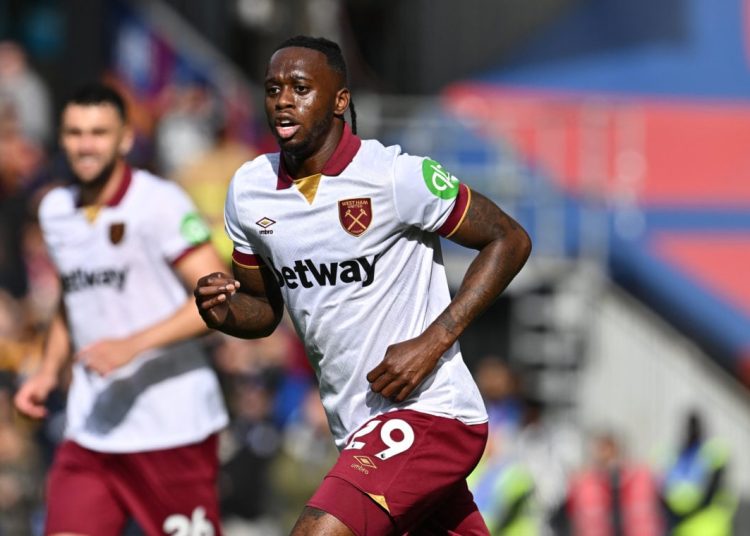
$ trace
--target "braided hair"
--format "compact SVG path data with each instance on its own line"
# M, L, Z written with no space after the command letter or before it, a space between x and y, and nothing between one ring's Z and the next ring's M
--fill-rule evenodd
M336 72L342 76L345 84L348 83L348 74L346 64L341 49L338 44L331 40L321 37L314 37L302 35L289 38L276 47L275 52L281 49L291 47L299 47L306 48L318 51L322 53L326 56L328 65ZM350 95L349 108L352 126L352 131L355 135L357 131L356 124L356 114L353 99Z

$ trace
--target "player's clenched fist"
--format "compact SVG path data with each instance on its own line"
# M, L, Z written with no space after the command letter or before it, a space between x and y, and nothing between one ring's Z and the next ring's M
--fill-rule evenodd
M226 320L229 310L229 299L236 292L240 285L239 281L221 272L214 272L199 279L194 290L195 301L199 312L204 321L210 328L216 328L222 325Z
M48 413L45 404L50 392L55 388L57 383L56 378L52 375L39 372L28 379L19 389L14 398L15 407L23 414L36 419L40 419L46 417Z

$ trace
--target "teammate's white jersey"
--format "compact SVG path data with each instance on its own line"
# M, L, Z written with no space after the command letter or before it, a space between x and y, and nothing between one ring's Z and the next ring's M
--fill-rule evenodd
M44 197L39 210L40 223L50 255L61 277L64 304L74 351L103 339L128 336L172 315L188 300L187 292L173 268L174 264L194 247L209 239L207 230L186 194L176 185L145 172L127 169L122 187L113 200L93 214L90 208L77 206L79 189L76 185L55 188ZM226 425L227 417L217 379L199 342L187 341L165 348L146 351L104 377L75 363L67 404L66 436L87 448L103 452L131 452L174 447L199 441Z
M268 265L277 278L287 308L316 371L329 424L340 449L349 435L372 416L398 408L407 408L475 424L487 421L484 403L455 343L441 358L435 370L407 400L398 405L371 391L365 375L381 361L389 345L419 336L450 302L437 231L447 236L458 227L469 204L470 191L433 160L402 154L399 146L386 147L374 140L359 140L346 125L342 141L321 174L291 182L278 153L261 156L239 168L229 188L225 214L227 232L235 244L234 261L246 266Z

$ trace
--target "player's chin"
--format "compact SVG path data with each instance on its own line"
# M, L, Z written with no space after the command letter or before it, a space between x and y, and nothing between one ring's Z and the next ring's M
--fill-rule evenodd
M307 154L307 150L308 144L297 133L289 138L282 138L278 136L276 137L279 147L286 153L294 156L298 156L302 157Z

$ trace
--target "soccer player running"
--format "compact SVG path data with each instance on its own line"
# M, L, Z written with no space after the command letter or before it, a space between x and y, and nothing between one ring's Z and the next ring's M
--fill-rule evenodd
M40 202L39 217L46 245L61 278L62 296L59 311L51 322L41 368L21 386L14 400L19 411L36 419L46 416L45 404L70 356L74 358L67 402L65 441L59 446L49 474L45 534L114 535L121 533L129 517L135 518L147 534L200 534L206 536L220 534L216 480L218 465L216 432L226 425L227 417L218 381L196 336L207 331L188 293L208 265L220 271L223 265L209 242L209 233L186 194L177 186L147 172L129 167L124 158L134 141L122 97L110 87L96 84L82 88L67 101L61 115L60 142L75 180L71 185L51 189Z
M520 270L530 253L530 239L521 227L487 198L470 190L434 160L402 153L398 147L356 137L356 118L347 86L346 68L338 45L326 39L300 36L283 42L269 60L265 77L265 107L268 121L280 147L280 153L263 155L239 168L231 183L225 207L226 230L234 242L233 277L217 272L201 278L194 292L198 308L209 326L235 336L249 338L267 336L278 324L285 303L317 374L321 398L341 456L299 516L292 535L489 534L464 480L482 455L487 435L487 414L475 383L460 354L457 339L470 322L486 309ZM478 251L455 297L451 300L440 253L439 234ZM343 119L348 108L352 117L352 128Z

